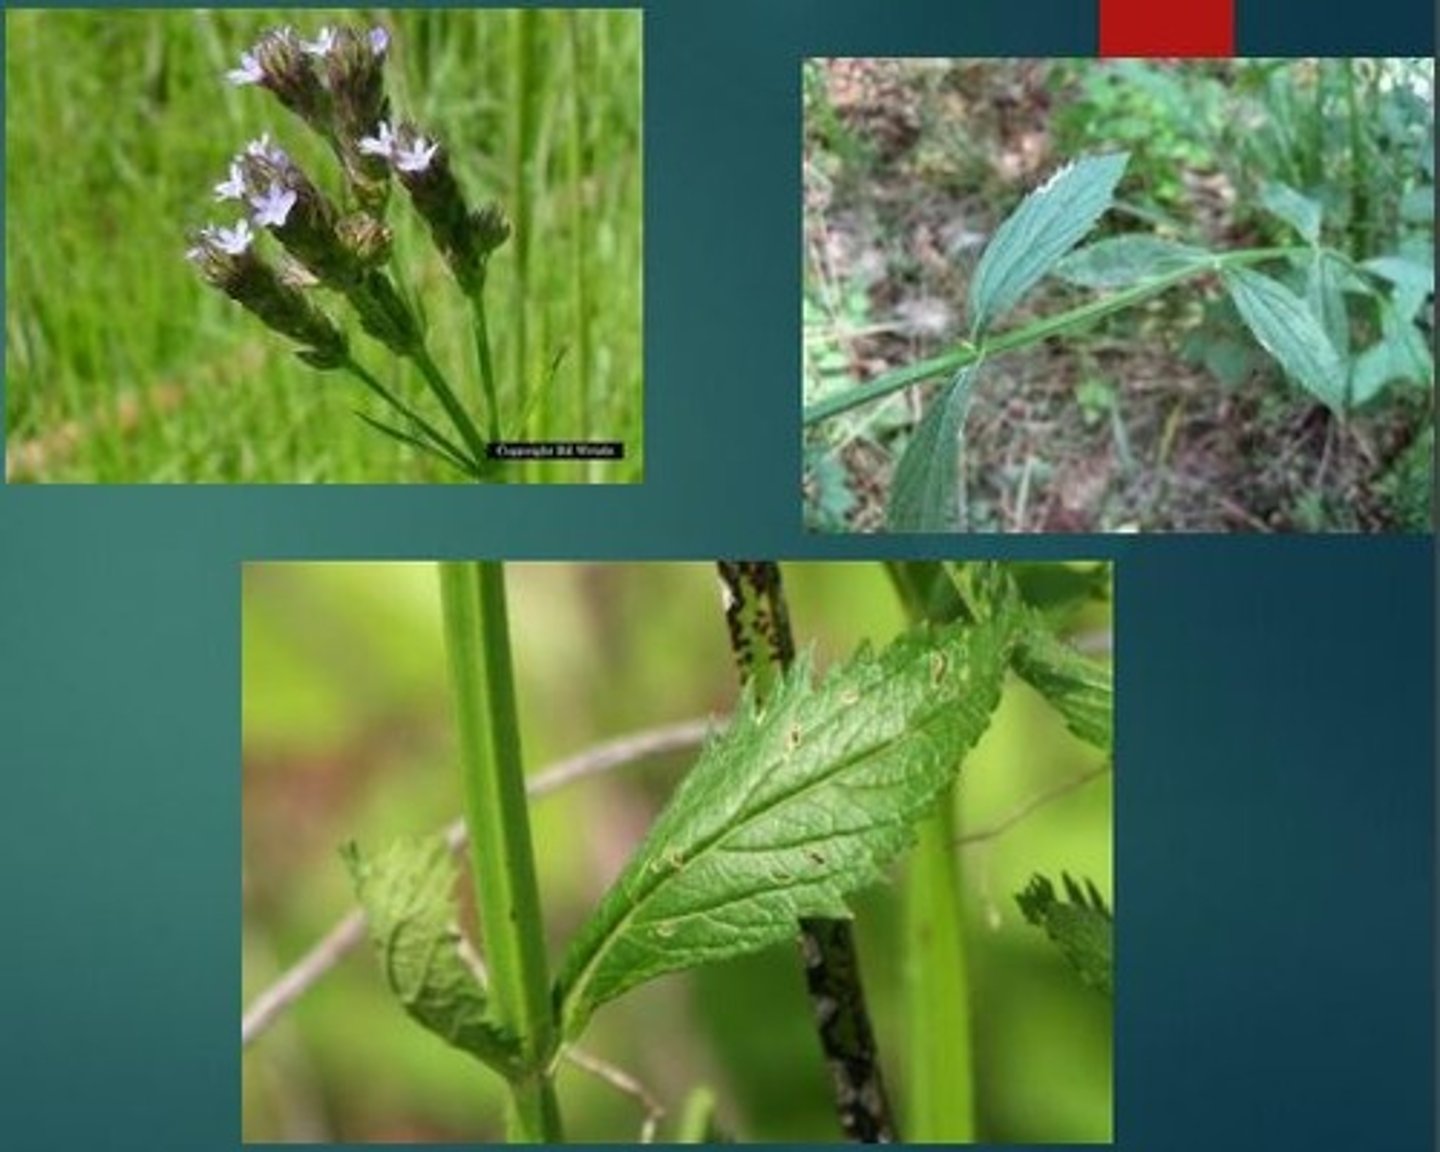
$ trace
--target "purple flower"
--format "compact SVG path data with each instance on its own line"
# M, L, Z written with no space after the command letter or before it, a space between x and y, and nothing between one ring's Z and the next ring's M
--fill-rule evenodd
M389 43L389 33L383 26L375 26L369 31L368 36L371 49L376 58L384 56L388 49Z
M216 185L214 190L216 199L221 201L230 200L240 200L244 199L248 191L242 167L238 161L231 161L228 179Z
M265 132L258 138L249 142L245 148L245 155L264 160L276 165L283 165L288 164L289 160L288 154L277 145L273 144L269 133Z
M413 173L425 172L439 147L438 143L427 142L423 137L416 135L408 145L396 147L392 155L392 160L396 168L402 172Z
M226 73L226 79L233 85L239 86L257 84L261 83L264 77L264 72L254 52L246 52L242 54L239 68L230 70Z
M250 197L250 203L254 210L254 221L257 226L277 228L283 227L297 199L297 192L273 181L264 195Z
M329 54L335 44L336 34L333 28L327 26L322 28L314 41L300 41L300 47L305 53L322 58Z
M217 252L233 256L239 256L248 250L254 238L248 221L242 218L233 228L229 229L213 226L206 226L199 231L199 243L187 251L187 257L193 261L201 261Z
M373 137L364 137L359 140L358 145L361 154L380 156L389 159L395 154L396 138L388 122L381 121L378 126L378 135Z

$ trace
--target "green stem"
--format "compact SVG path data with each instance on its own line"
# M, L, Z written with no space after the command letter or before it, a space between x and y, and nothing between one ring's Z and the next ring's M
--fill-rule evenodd
M1202 262L1172 272L1113 295L975 344L967 342L951 352L895 370L851 391L818 402L805 409L803 420L807 427L929 379L953 373L984 358L1024 347L1128 308L1197 275L1308 252L1308 248L1287 247L1245 250L1213 256Z
M936 811L919 825L918 838L904 880L905 1033L908 1047L905 1119L907 1140L924 1144L970 1143L975 1140L974 1096L975 1074L971 1034L970 989L963 920L963 909L955 844L954 791L952 787L939 799Z
M488 427L490 439L496 441L502 439L500 427L498 395L495 379L483 284L470 297L476 348L477 363L481 385L488 409Z
M428 386L447 413L453 426L464 442L478 470L484 472L489 471L485 442L466 410L423 344L418 344L409 355L423 375Z
M549 977L528 815L508 630L503 564L496 562L441 562L440 567L443 610L461 745L464 800L477 907L499 1023L517 1036L530 1075L511 1081L506 1128L510 1142L555 1143L564 1139L550 1069L558 1041L549 994Z
M920 824L917 843L904 878L902 953L905 957L904 1008L908 1049L905 1116L907 1139L919 1143L970 1143L976 1139L974 1110L975 1076L963 907L955 841L954 788L940 798L935 812ZM974 618L942 564L935 562L891 562L886 568L912 622Z
M1365 177L1366 167L1363 142L1363 129L1359 107L1354 60L1345 60L1343 64L1349 140L1350 214L1349 228L1352 252L1359 258L1364 258L1368 253L1370 231L1368 198L1366 194Z

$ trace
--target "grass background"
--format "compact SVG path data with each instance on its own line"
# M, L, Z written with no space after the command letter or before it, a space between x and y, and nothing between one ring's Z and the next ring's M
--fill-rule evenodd
M371 431L350 413L370 400L348 377L318 374L295 360L284 341L202 282L183 258L187 230L214 218L211 190L243 143L268 128L325 186L336 189L333 161L306 147L308 132L266 92L226 85L221 76L265 27L291 22L308 36L328 22L381 23L393 32L389 84L393 106L445 141L468 196L500 199L516 224L515 236L494 257L488 294L503 408L514 417L561 357L553 386L535 406L528 438L625 440L624 463L526 465L525 480L636 482L642 473L640 14L625 11L395 10L32 11L6 12L6 471L11 480L127 482L336 482L451 481L450 471ZM400 190L391 205L400 268L415 269L437 359L471 403L479 405L466 311ZM353 326L360 360L414 399L425 395L417 379Z
M293 962L350 906L352 898L336 846L353 837L368 848L447 824L460 804L434 565L428 564L259 564L246 568L243 601L244 1002ZM1040 932L1023 923L1011 897L1035 871L1084 875L1112 893L1112 778L1106 775L1032 813L1000 837L958 851L967 902L980 1135L991 1142L1108 1142L1112 1137L1112 1004L1081 985ZM731 710L737 688L710 564L657 564L511 564L508 571L523 747L531 773L604 739L647 727ZM497 1078L411 1023L388 996L368 948L344 962L244 1054L244 1139L462 1142L502 1139ZM651 982L600 1010L582 1047L638 1077L669 1111L660 1139L671 1138L688 1090L703 1083L717 1093L721 1123L740 1140L840 1141L797 952L787 944L746 959ZM533 803L534 835L553 966L680 779L690 758L673 755L564 788ZM1030 688L1013 682L990 730L966 763L956 800L963 829L985 828L1097 762ZM843 658L864 638L883 644L905 626L902 611L879 564L801 563L783 566L797 642L814 642L821 665ZM896 1106L904 1099L899 887L886 885L862 895L857 930L880 1045ZM641 1123L635 1103L567 1065L559 1081L568 1141L634 1141ZM1066 625L1073 634L1108 644L1111 609L1100 603Z

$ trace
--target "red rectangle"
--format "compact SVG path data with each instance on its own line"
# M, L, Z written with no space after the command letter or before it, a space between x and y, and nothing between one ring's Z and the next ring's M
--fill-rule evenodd
M1234 55L1234 0L1180 0L1170 3L1159 0L1100 0L1100 56L1105 57L1228 57Z

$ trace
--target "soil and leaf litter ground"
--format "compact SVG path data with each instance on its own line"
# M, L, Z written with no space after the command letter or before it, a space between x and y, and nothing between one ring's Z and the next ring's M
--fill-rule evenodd
M1428 62L1300 62L1202 65L841 59L810 62L805 73L806 407L956 347L967 335L967 290L993 232L1022 199L1079 156L1124 151L1129 162L1112 207L1086 242L1134 233L1226 252L1294 242L1272 189L1299 187L1324 210L1323 242L1358 261L1394 250L1429 266L1433 232L1433 105ZM1067 336L987 360L963 433L969 528L1016 531L1149 530L1404 530L1428 526L1433 376L1430 360L1340 417L1284 377L1244 329L1215 276L1204 275ZM938 387L913 387L806 429L806 522L824 532L882 528L896 465ZM1071 309L1089 297L1051 277L1020 301L1000 327L1001 332ZM1365 299L1346 286L1357 348L1381 338ZM1424 304L1411 338L1428 344L1431 305Z

